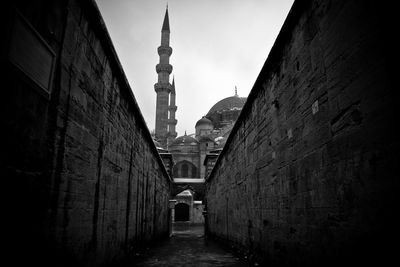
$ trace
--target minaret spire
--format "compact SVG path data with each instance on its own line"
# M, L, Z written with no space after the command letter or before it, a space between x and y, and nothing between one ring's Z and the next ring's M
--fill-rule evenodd
M164 18L163 26L162 27L162 31L168 31L168 32L170 31L169 24L168 8L168 4L167 3L166 12Z
M170 94L173 86L169 82L169 76L173 69L171 64L169 64L169 59L172 53L172 49L169 45L170 39L170 32L169 23L168 8L167 6L165 14L161 32L161 44L158 48L158 53L160 57L159 64L156 65L156 71L158 75L158 82L154 86L157 95L156 104L156 114L155 133L156 137L165 148L167 144L169 117L168 116L170 104Z
M171 93L170 96L170 104L168 110L169 110L168 129L168 137L170 140L171 141L177 137L176 129L175 129L177 122L177 121L175 117L175 113L177 109L176 103L176 99L175 84L174 76L173 76Z

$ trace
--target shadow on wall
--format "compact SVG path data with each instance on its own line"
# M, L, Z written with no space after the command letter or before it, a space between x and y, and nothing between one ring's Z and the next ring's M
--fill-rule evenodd
M396 10L386 5L378 5L372 1L334 1L316 0L295 2L261 71L234 127L207 180L206 200L208 212L208 233L237 247L259 263L268 266L331 266L358 264L390 265L390 260L395 261L400 236L396 209L399 202L400 182L397 168L400 156L400 146L397 132L393 130L394 122L398 120L397 95L393 81L396 75L389 63L393 63L393 55L387 52L393 50L394 16L389 10Z
M166 171L129 86L95 2L90 0L51 1L41 0L27 1L17 0L3 2L2 9L4 22L0 24L3 35L1 62L4 77L2 83L6 89L1 99L0 124L8 130L3 132L4 143L1 150L1 175L5 177L2 195L11 202L7 204L6 254L15 266L34 265L94 266L120 260L134 249L149 241L168 236L169 230L168 202L171 190L171 180Z

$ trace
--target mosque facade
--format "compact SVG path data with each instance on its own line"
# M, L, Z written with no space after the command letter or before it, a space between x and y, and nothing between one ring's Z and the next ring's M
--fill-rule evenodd
M175 117L177 109L175 79L170 83L170 78L173 68L169 61L172 51L170 45L170 32L168 7L164 17L161 33L161 44L158 48L159 62L156 66L158 80L154 87L156 94L156 114L154 138L154 142L170 173L174 180L175 194L172 202L175 206L174 212L176 221L189 221L195 223L201 223L203 219L201 212L203 207L202 202L204 195L204 182L207 174L212 165L206 163L207 159L211 159L215 162L217 156L222 149L233 126L238 117L247 98L238 96L235 86L235 94L219 101L211 107L208 113L194 123L195 133L178 136L176 130L177 121Z
M176 130L177 121L174 114L177 112L176 100L175 79L172 80L172 84L169 82L173 67L169 63L169 59L172 53L172 49L169 45L170 41L170 31L168 9L165 14L161 32L161 46L157 48L160 59L156 67L156 71L158 75L158 81L154 86L157 97L156 104L156 112L155 135L156 145L160 151L169 152L172 156L174 164L172 168L172 176L175 178L205 178L206 172L204 161L208 153L217 152L222 149L229 134L247 98L238 96L236 88L234 95L221 100L211 107L207 114L198 120L195 124L195 133L178 136Z

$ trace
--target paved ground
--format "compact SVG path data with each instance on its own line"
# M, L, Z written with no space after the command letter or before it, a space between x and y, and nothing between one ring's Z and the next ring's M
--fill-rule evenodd
M220 266L241 267L250 266L238 258L237 258L228 250L213 241L205 239L204 236L203 226L190 227L180 225L182 226L174 227L173 236L167 240L150 249L145 255L141 255L137 257L133 266L168 266L172 267L185 266L196 266L200 267L211 266Z

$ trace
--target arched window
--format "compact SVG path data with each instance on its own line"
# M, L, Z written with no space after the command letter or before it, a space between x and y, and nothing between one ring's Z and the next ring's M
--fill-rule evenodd
M180 161L174 165L173 170L174 178L194 178L198 177L198 169L192 162L185 160L181 160L183 161Z
M197 176L197 170L196 166L193 165L191 169L191 178L196 178Z
M189 177L188 172L188 165L186 164L182 164L182 170L181 168L182 177Z

